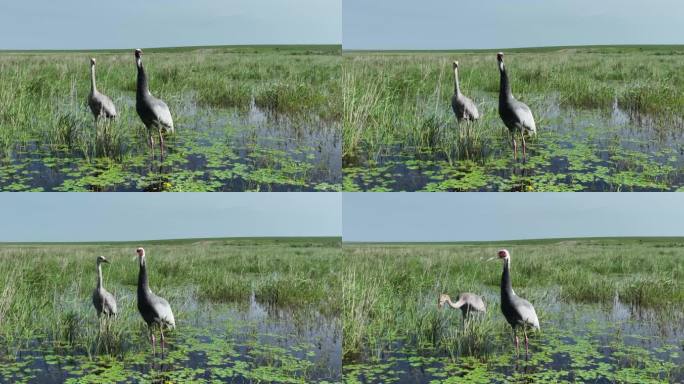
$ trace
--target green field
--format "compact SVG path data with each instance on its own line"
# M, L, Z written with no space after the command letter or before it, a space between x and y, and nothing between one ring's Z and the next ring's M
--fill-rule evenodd
M169 105L178 134L168 142L169 152L163 159L151 157L146 142L146 130L135 110L136 69L132 49L111 51L0 51L0 190L109 191L148 191L339 190L341 181L339 140L341 112L340 91L340 46L226 46L144 49L143 60L150 84L150 91ZM120 117L112 124L95 128L86 100L90 87L89 57L97 58L96 74L98 90L113 99Z
M656 382L681 382L684 378L684 261L684 238L578 238L500 242L420 244L347 244L343 245L346 269L343 279L344 379L345 383L469 383L529 382L542 383L599 382L639 383ZM486 261L504 247L510 250L512 280L515 293L534 304L542 329L530 338L530 357L515 356L511 330L499 308L502 263L498 260ZM482 295L487 306L487 314L462 325L461 311L436 308L439 293L448 293L453 298L462 292L471 292Z
M341 286L339 238L230 238L114 243L52 244L0 244L0 382L118 382L122 381L189 382L213 382L217 381L306 383L311 382L336 382L341 380L341 331L340 310L335 297ZM145 246L151 290L168 300L175 314L177 329L168 335L166 355L153 355L145 324L136 308L136 289L138 269L135 248ZM103 268L105 288L117 297L119 314L107 330L100 327L90 298L96 282L95 258L101 254L112 262Z
M499 73L496 64L496 50L462 51L352 51L343 53L343 190L405 191L574 191L675 190L683 186L684 159L680 152L684 129L681 112L684 106L684 46L588 46L530 48L505 50L505 61L514 95L533 109L539 135L529 143L531 151L526 162L513 160L508 132L498 116ZM483 117L475 124L458 124L451 110L453 75L451 63L458 59L462 92L475 101Z

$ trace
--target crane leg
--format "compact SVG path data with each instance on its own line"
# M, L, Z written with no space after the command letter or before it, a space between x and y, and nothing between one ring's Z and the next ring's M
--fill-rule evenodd
M526 143L524 135L524 131L521 130L521 136L523 152L523 159L526 159Z
M516 332L515 328L513 328L514 342L515 346L516 354L519 354L519 339Z
M162 351L164 350L165 342L165 340L163 332L163 328L164 327L160 326L161 340L161 345Z
M526 327L523 328L525 340L526 356L529 354L528 347L528 336L526 332Z
M155 337L152 328L150 328L150 337L152 345L153 352L153 356L155 353Z
M160 144L160 151L163 156L164 150L164 142L162 130L163 129L159 128Z
M515 134L513 134L513 140L512 138L513 143L514 155L514 159L517 160L517 143L515 139Z

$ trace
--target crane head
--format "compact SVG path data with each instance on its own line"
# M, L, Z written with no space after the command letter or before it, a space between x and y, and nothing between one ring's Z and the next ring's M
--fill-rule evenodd
M450 297L446 294L440 294L438 301L438 308L440 309L444 306L445 302L450 301Z
M454 69L458 68L458 61L454 61L453 63L453 67Z
M502 62L500 61L504 61L503 60L504 53L502 52L498 52L497 55L497 61Z
M135 52L135 56L136 58L140 58L141 57L143 52L142 51L141 49L136 49Z
M96 64L96 60L95 58L91 58L90 61L91 65L95 65Z
M145 250L141 247L140 247L136 249L136 252L137 254L140 258L145 257Z
M103 256L98 256L97 261L98 264L103 262L105 263L109 263L109 261Z
M498 251L498 258L506 260L506 259L510 258L510 254L508 250L504 249L502 249Z

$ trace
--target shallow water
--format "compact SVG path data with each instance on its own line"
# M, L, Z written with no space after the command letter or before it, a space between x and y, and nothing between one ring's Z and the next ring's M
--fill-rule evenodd
M114 126L107 128L101 125L96 134L88 113L80 105L64 107L80 120L77 129L93 131L87 133L92 140L85 147L76 143L60 147L31 144L25 147L16 148L9 159L0 160L0 190L22 191L29 190L56 191L250 191L333 191L341 189L341 151L339 122L327 121L312 115L290 116L260 109L252 102L249 110L202 108L191 95L172 101L177 134L167 138L165 156L160 156L158 144L153 154L148 146L144 127L135 114L133 98L122 98L116 102L127 110ZM118 140L111 133L112 129L127 129Z
M15 355L0 355L0 383L57 383L74 381L97 382L207 382L217 381L238 383L271 382L301 383L308 382L341 382L341 326L338 319L324 315L312 309L278 308L261 304L252 297L248 305L240 306L202 303L191 300L177 307L177 330L167 334L167 343L163 356L158 345L154 356L141 319L137 323L141 324L140 329L133 332L131 338L123 340L114 355L103 353L90 357L81 348L55 344L45 340L35 340ZM97 327L94 315L91 324L82 325ZM136 315L136 313L123 313L123 317Z
M684 121L681 117L651 116L623 110L615 102L611 110L584 110L562 107L557 97L551 96L535 102L538 137L528 140L527 159L523 162L521 152L517 161L513 157L513 151L505 128L499 119L493 100L489 100L486 118L471 129L482 129L484 123L502 127L499 137L485 137L474 150L476 155L449 160L443 153L418 153L413 149L396 146L372 157L357 159L344 164L344 190L408 191L672 191L684 187ZM459 130L455 122L443 129Z
M396 340L376 358L375 352L344 363L345 382L380 383L499 383L516 382L561 383L584 382L605 383L684 382L684 325L681 312L671 313L626 305L616 298L612 304L606 306L575 304L565 304L554 300L547 307L537 305L542 331L530 337L530 355L525 357L522 339L520 356L515 355L511 332L493 299L496 295L490 291L488 297L490 316L502 323L501 333L492 335L485 350L475 354L454 355L438 348L418 348L402 340ZM446 317L447 327L461 327L460 311L453 311Z

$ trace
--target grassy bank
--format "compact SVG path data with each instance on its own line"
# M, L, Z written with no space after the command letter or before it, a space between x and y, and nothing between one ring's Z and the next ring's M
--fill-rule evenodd
M496 113L499 78L494 51L397 52L345 52L342 69L344 158L348 161L383 153L389 147L414 148L441 152L446 156L462 155L467 150L473 151L486 145L485 138L496 139L506 133ZM635 113L664 116L679 116L684 104L684 65L681 60L684 50L683 46L616 46L612 47L556 47L507 50L506 62L514 94L529 105L539 115L545 99L557 97L561 108L609 109L616 100L621 108ZM459 60L462 91L477 102L486 119L476 125L475 132L481 132L480 137L459 137L449 132L456 122L450 108L450 98L453 93L453 76L451 65L452 60Z

